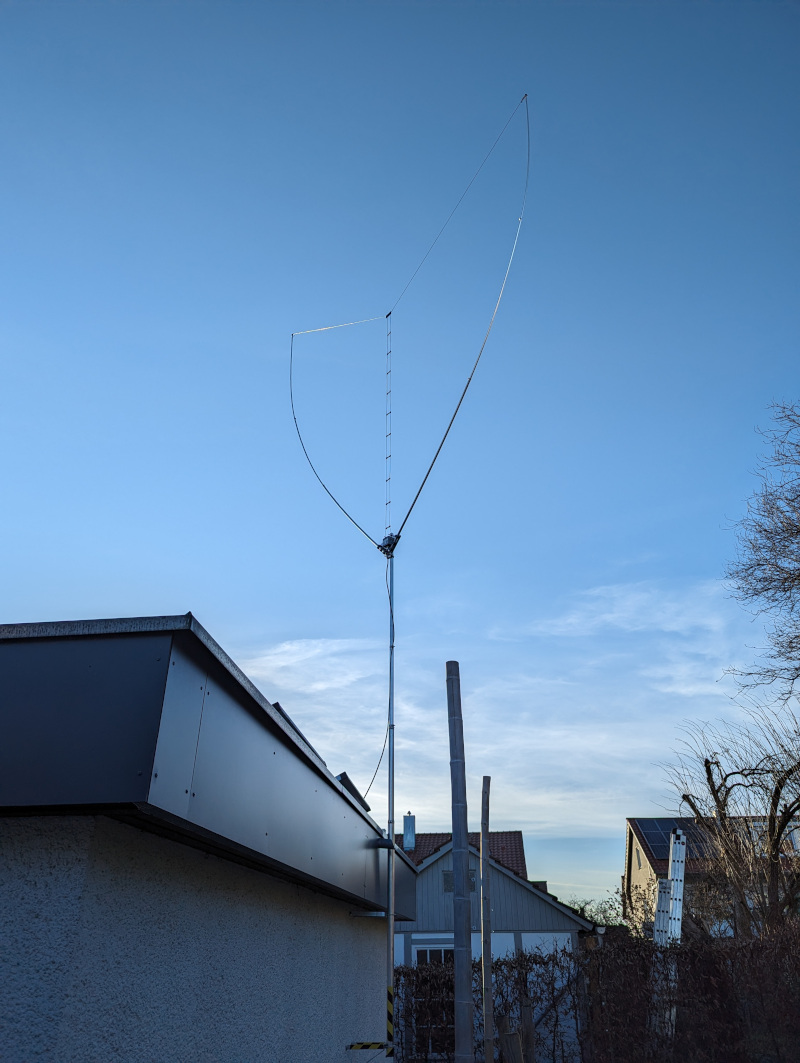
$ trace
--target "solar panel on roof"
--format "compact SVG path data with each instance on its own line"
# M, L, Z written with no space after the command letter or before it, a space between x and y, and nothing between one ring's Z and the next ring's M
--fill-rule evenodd
M673 829L678 828L684 831L687 837L687 858L701 859L706 856L707 843L704 832L692 819L680 817L654 817L635 820L638 830L651 852L653 859L666 861L669 857L670 836Z

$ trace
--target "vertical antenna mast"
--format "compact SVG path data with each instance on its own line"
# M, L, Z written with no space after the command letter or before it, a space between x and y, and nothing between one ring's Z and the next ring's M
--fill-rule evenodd
M394 980L395 882L394 802L395 772L394 747L394 647L395 640L394 619L394 580L393 575L394 559L393 552L388 558L389 574L390 625L389 696L388 743L388 831L389 842L387 874L388 882L387 927L387 1056L393 1055L394 1025L393 1017L394 1003Z
M385 501L384 538L379 544L353 517L338 500L323 480L311 459L301 433L295 409L293 381L294 336L326 331L376 321L376 317L292 333L289 360L289 384L291 408L298 439L310 468L321 486L344 515L387 559L386 581L389 600L389 689L387 735L388 759L387 890L387 1041L385 1045L387 1056L394 1056L394 958L395 892L394 791L395 787L394 706L394 660L395 638L394 609L394 553L402 532L424 488L448 436L474 376L490 334L502 299L515 253L525 211L530 171L530 126L526 93L509 118L393 306L386 316L385 467ZM519 109L525 104L527 139L527 158L524 192L515 237L498 297L487 329L473 366L446 430L408 510L402 520L397 533L391 531L392 386L392 313L416 277ZM348 1048L367 1048L366 1044L357 1043Z
M394 964L395 897L394 802L394 776L395 772L394 751L394 656L395 636L394 613L394 549L400 537L391 534L391 310L386 316L387 323L385 445L385 537L379 549L386 555L388 567L389 617L389 694L388 717L388 817L387 833L389 842L387 876L387 1056L393 1055L394 1030Z
M389 533L378 548L387 556L389 605L389 695L387 735L388 743L387 785L388 793L387 856L387 1003L387 1037L386 1056L393 1056L394 1024L393 1016L394 1006L394 944L395 922L395 848L394 833L395 805L394 702L394 660L395 638L394 611L394 549L400 537Z

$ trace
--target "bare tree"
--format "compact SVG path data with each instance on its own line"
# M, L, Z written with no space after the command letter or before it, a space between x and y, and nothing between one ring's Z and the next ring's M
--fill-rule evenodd
M772 930L798 909L800 861L794 846L800 803L800 720L792 704L800 692L800 404L783 402L772 405L773 426L762 433L771 450L758 464L761 486L748 503L747 515L737 525L737 558L725 572L736 599L767 619L767 645L751 670L734 672L750 702L744 720L738 723L690 726L679 764L672 773L681 798L702 825L708 845L707 875L693 890L696 900L704 896L712 921L728 903L731 922L739 935L754 936ZM759 700L758 687L769 689L769 703Z
M752 671L736 673L744 687L767 684L775 696L784 703L798 693L800 681L800 403L777 403L772 406L774 426L762 433L771 445L771 453L760 461L758 469L762 485L749 501L747 514L737 525L738 557L728 567L726 575L737 600L768 619L767 646Z
M750 707L744 720L734 723L689 725L678 763L669 771L684 805L688 807L702 829L705 849L705 886L710 909L718 920L726 907L737 936L756 937L772 931L800 909L800 831L796 834L800 812L800 719L787 705Z

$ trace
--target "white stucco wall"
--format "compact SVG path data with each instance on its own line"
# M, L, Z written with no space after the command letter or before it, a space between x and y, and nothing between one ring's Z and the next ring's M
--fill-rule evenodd
M103 817L53 817L0 818L0 1057L4 1063L112 1063L324 1063L347 1060L346 1042L385 1039L385 921L351 916L349 905Z

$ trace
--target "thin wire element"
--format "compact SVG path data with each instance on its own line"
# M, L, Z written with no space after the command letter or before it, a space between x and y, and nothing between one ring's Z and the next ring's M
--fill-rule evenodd
M388 716L387 719L387 723L383 745L379 760L374 773L370 782L364 793L364 799L368 796L380 768L383 758L385 754L389 731L389 727Z
M526 176L522 206L514 241L502 284L488 327L476 359L457 404L440 443L416 494L397 532L398 538L409 518L437 460L451 429L471 383L490 335L504 292L513 261L518 242L525 210L528 191L530 171L530 123L527 93L520 102L524 102L526 107L527 151Z
M468 184L417 267L390 310L390 315L397 306L414 280L434 248L486 163L522 104L525 101L527 117L527 94L525 94L510 116Z
M362 319L357 321L331 325L313 329L299 331L292 333L292 338L296 335L304 335L346 327L372 322L380 319L381 315L366 319Z
M289 378L291 407L296 430L303 452L310 467L317 480L334 503L353 525L377 548L379 544L355 520L340 503L329 489L320 476L309 455L299 428L295 407L293 393L293 344L295 335L306 334L310 332L326 331L334 328L345 327L350 324L358 324L376 320L378 318L371 318L363 321L325 327L320 329L308 330L304 333L292 333L290 347L290 369Z

